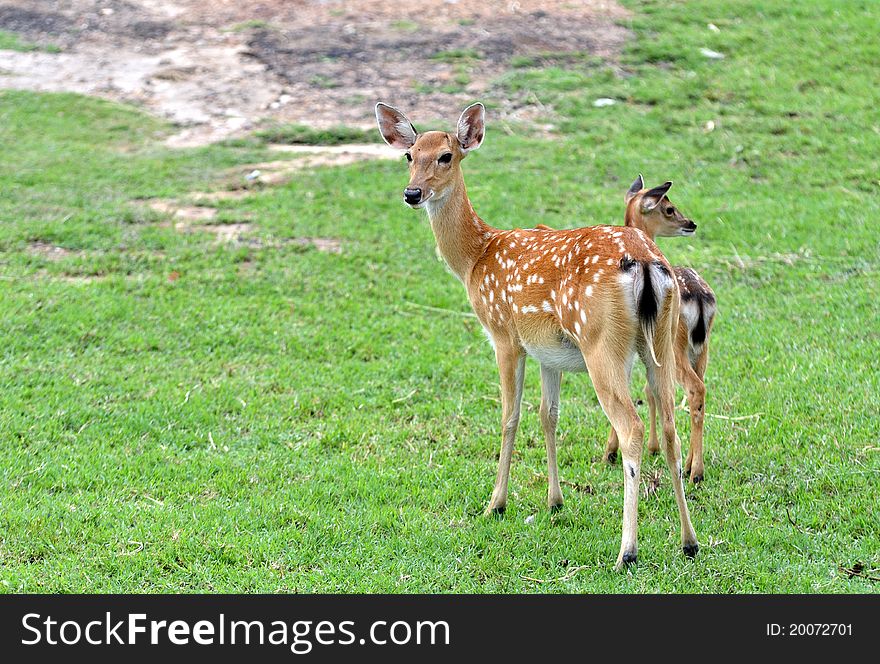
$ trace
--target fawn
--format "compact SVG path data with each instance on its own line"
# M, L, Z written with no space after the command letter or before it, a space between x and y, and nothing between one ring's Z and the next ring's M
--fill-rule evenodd
M508 480L515 435L519 424L526 355L535 358L541 365L542 393L540 416L548 450L549 507L560 508L563 502L556 462L556 432L562 371L588 371L604 413L620 436L624 479L624 503L621 545L616 564L617 568L637 560L637 514L644 428L629 394L630 371L637 354L648 368L647 376L660 411L665 453L680 519L682 549L687 556L695 556L699 550L684 494L680 447L674 422L674 330L679 314L679 290L668 261L643 231L629 227L595 226L562 231L527 229L502 230L489 226L475 213L467 194L460 164L469 152L480 147L485 134L485 108L475 103L462 111L455 134L439 131L418 132L402 112L381 102L375 106L379 130L387 144L405 151L410 177L402 198L412 208L425 208L441 256L465 288L472 307L494 348L500 376L502 400L502 442L494 490L485 512L503 514L507 501Z
M695 270L684 267L673 267L681 298L674 345L677 381L685 390L689 405L691 424L690 446L684 469L695 484L701 482L704 476L703 447L703 428L705 397L704 377L708 361L709 338L716 310L716 299L712 290ZM647 191L640 173L625 195L626 211L624 225L642 230L653 241L657 236L668 237L694 235L697 225L683 215L666 196L672 185L671 181ZM656 403L649 383L645 389L649 412L650 428L648 450L656 454L660 448L656 430ZM616 460L619 437L612 426L609 434L604 456L611 464ZM536 227L541 230L554 230L548 226L540 224Z

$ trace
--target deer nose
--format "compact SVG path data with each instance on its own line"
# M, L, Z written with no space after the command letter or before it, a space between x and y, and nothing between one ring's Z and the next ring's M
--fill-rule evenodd
M697 227L696 223L690 220L688 220L684 227L687 230L695 231Z
M404 191L404 199L407 204L414 205L420 202L422 195L422 190L419 188L405 188Z

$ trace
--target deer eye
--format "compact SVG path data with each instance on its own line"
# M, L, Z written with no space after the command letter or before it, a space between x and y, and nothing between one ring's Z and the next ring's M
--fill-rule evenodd
M452 157L452 153L445 153L438 158L438 163L444 164L452 162L451 161Z
M672 216L674 209L673 207L667 207L664 212L668 216Z
M406 160L411 163L412 161L412 157L410 153L408 152L406 153L405 154Z

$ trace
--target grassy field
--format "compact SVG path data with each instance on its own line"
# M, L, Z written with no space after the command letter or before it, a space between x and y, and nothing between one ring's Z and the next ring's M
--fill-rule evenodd
M565 68L524 66L499 89L533 95L559 112L555 140L505 132L490 116L486 143L464 163L471 199L484 220L499 227L575 226L621 220L623 192L639 171L649 183L673 179L673 200L700 225L697 237L660 242L672 262L697 267L719 294L719 311L707 381L706 482L687 491L702 550L693 562L681 554L674 501L661 457L645 461L638 566L616 574L622 503L621 469L600 462L607 425L586 375L564 379L559 458L566 508L552 517L545 508L546 470L538 415L538 370L530 363L507 514L500 521L480 515L492 489L500 438L497 375L491 350L469 310L463 289L438 260L425 218L400 204L405 162L373 162L301 173L290 184L222 204L217 222L254 223L254 242L223 245L208 233L179 234L139 200L228 185L230 168L266 159L260 140L178 152L159 147L170 128L129 108L77 96L0 92L0 336L0 589L18 592L876 592L876 582L840 570L862 565L867 575L880 576L880 395L878 301L880 190L879 6L875 2L632 2L634 39L623 56L624 77L589 58ZM295 237L340 239L341 254L292 242ZM611 107L593 108L598 96L619 100ZM461 109L438 109L452 123ZM722 53L723 59L706 58L701 47ZM677 420L686 441L687 415Z

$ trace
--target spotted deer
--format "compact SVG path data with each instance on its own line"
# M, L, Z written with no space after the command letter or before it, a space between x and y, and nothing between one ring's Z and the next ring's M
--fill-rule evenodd
M716 310L716 300L713 291L694 269L683 267L672 267L679 286L680 298L679 318L676 327L674 347L677 381L685 389L690 411L691 427L689 452L685 464L685 470L695 484L701 482L704 476L703 447L703 426L706 390L704 380L708 359L709 338ZM672 185L671 180L650 190L646 190L640 174L625 195L626 211L624 225L642 230L652 241L657 237L692 236L696 230L696 224L684 216L668 198L667 193ZM656 454L660 448L656 430L656 407L649 383L645 389L649 412L650 428L648 450ZM612 426L609 433L604 456L611 463L615 463L619 444L617 434ZM554 230L543 224L537 224L538 230Z
M500 376L502 403L502 441L494 489L486 513L502 514L507 504L508 480L515 435L519 424L526 355L535 358L541 365L542 393L540 415L548 456L548 506L557 510L563 503L556 462L556 432L562 371L588 371L605 414L620 435L624 481L624 506L621 544L616 567L633 562L637 559L637 513L644 428L629 394L630 371L637 355L648 365L647 374L660 411L665 452L680 519L682 549L687 556L696 556L698 545L683 489L681 453L674 422L674 325L678 318L679 294L670 265L654 243L639 229L615 226L596 226L560 231L528 229L501 230L487 225L475 212L468 197L460 165L466 155L482 145L485 129L485 108L478 103L463 110L454 133L428 131L420 134L402 112L381 102L375 107L379 130L387 144L404 151L409 165L409 181L402 194L409 207L426 210L438 249L451 271L464 284L471 306L493 345Z
M708 359L709 339L716 311L716 300L713 291L694 269L684 267L673 267L673 272L678 283L680 295L680 310L675 332L674 351L677 382L684 388L689 406L691 425L689 450L684 469L695 484L701 482L704 476L703 445L703 426L706 390L704 380ZM689 236L696 232L696 224L684 216L668 198L667 193L672 185L671 181L647 190L640 174L625 195L626 208L625 225L643 231L652 241L657 237ZM656 409L655 398L649 382L645 389L649 412L650 430L647 449L655 454L660 448L656 432ZM615 459L619 443L617 433L611 428L604 455L611 461Z

